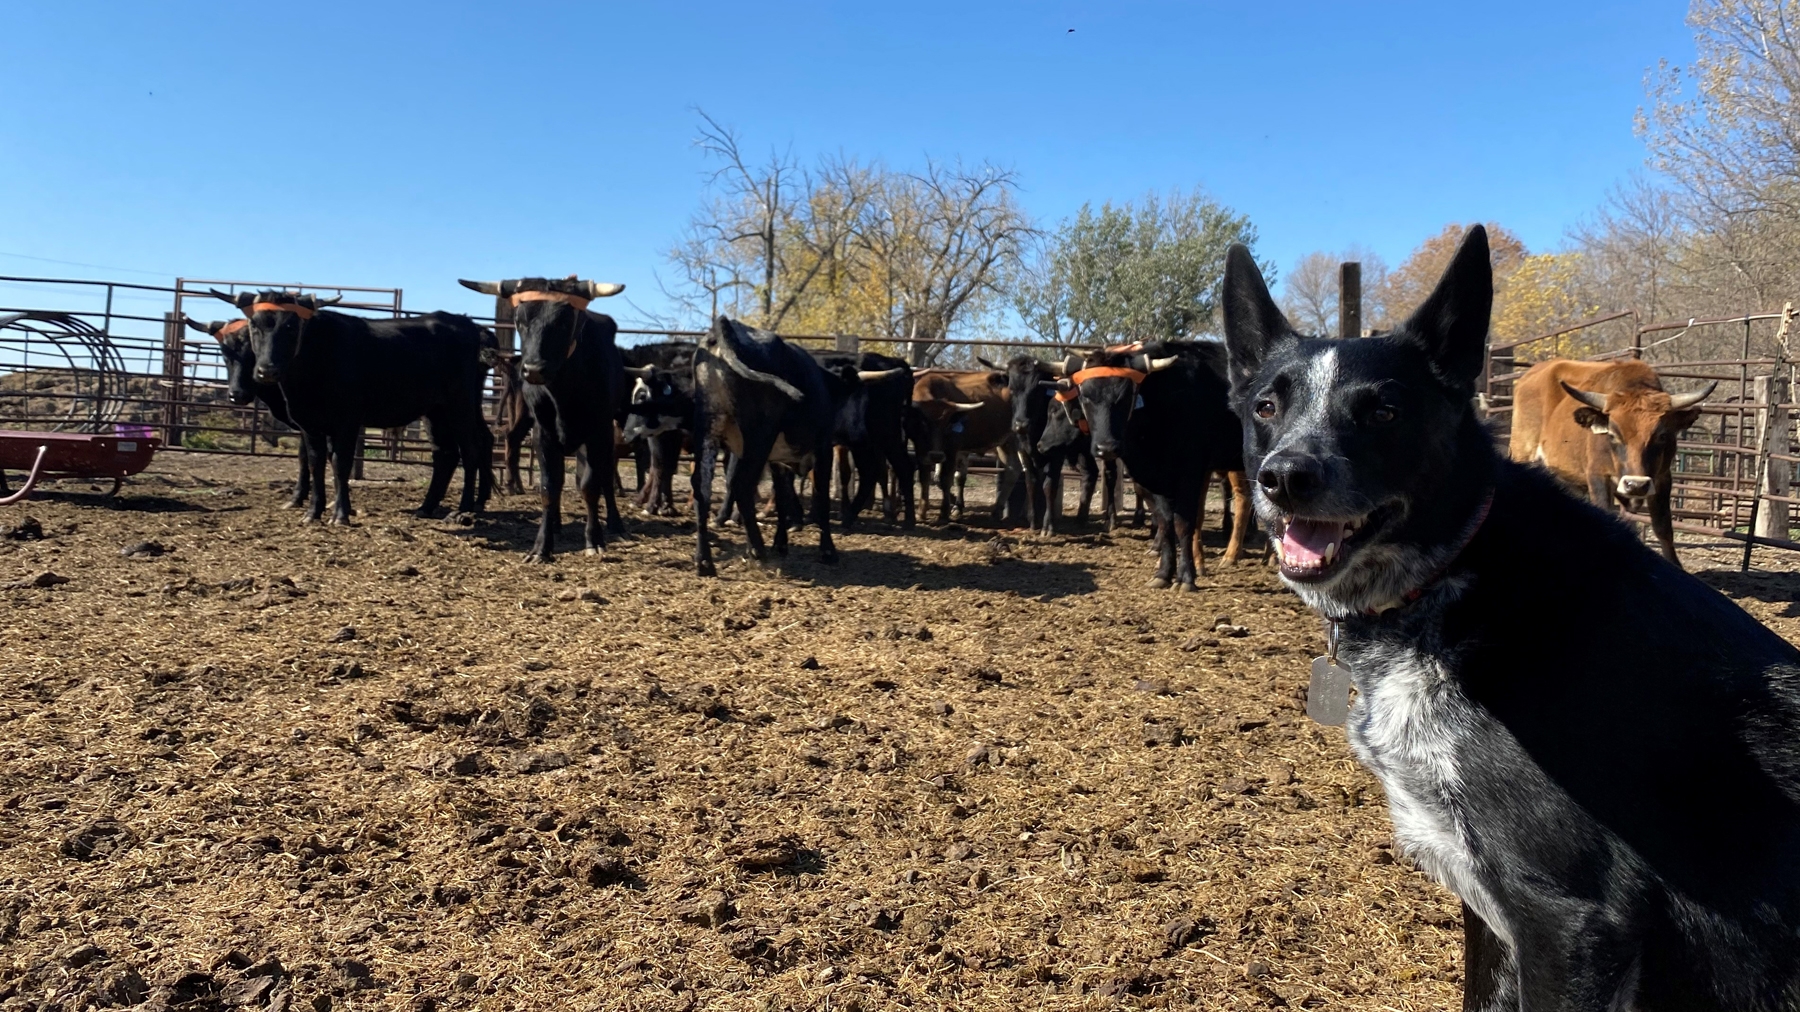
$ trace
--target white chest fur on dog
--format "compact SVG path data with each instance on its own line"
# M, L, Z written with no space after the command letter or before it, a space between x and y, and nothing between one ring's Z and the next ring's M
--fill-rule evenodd
M1360 694L1347 723L1348 738L1356 757L1380 779L1386 792L1397 845L1420 866L1474 909L1500 939L1511 945L1509 926L1483 881L1467 827L1463 787L1456 760L1471 731L1473 708L1436 659L1406 648L1366 646L1356 651L1351 661Z

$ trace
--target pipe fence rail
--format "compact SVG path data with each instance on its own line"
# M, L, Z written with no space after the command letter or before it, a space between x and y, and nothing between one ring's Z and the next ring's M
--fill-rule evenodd
M177 278L172 286L69 278L0 275L0 315L30 314L0 331L0 428L64 431L145 433L159 436L166 446L207 453L289 456L298 453L298 433L277 422L259 404L235 405L228 401L226 364L215 340L183 323L235 318L240 311L212 294L280 289L342 299L333 309L377 319L410 316L401 288L227 279ZM1013 339L887 341L835 334L796 334L785 339L847 351L874 350L914 360L930 355L972 364L977 355L999 357L1003 349L1036 348L1061 351L1068 346ZM420 422L396 431L369 430L362 459L381 459L404 464L429 465L431 447ZM495 331L503 354L517 354L509 303L497 299L493 315L471 317ZM621 344L699 340L704 330L620 328ZM487 418L497 422L502 391L491 374L484 399Z

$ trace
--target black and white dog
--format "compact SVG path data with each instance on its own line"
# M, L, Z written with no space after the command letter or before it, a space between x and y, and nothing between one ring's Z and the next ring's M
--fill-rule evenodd
M1633 530L1562 491L1546 472L1503 460L1471 405L1490 320L1492 277L1486 234L1474 227L1428 301L1389 336L1346 341L1304 339L1289 327L1245 248L1231 249L1223 291L1234 403L1243 418L1255 509L1280 543L1282 580L1342 631L1338 656L1360 694L1347 722L1353 751L1383 782L1400 846L1463 900L1467 953L1465 1009L1791 1009L1800 1007L1800 653L1712 589L1647 550Z

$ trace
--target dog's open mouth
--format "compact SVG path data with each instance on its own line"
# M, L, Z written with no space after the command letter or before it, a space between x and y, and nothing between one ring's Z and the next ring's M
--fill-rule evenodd
M1288 578L1301 581L1318 581L1326 578L1339 569L1386 519L1387 510L1378 510L1357 517L1347 518L1319 518L1291 516L1284 518L1280 541L1281 571Z

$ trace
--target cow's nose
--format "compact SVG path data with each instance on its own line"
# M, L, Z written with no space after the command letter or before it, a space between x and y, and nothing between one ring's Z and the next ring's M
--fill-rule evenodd
M266 384L273 384L279 382L281 374L276 370L259 366L254 372L255 377L258 382Z
M1618 485L1618 494L1629 497L1641 497L1651 495L1655 488L1653 478L1646 476L1625 476L1620 478Z
M1266 458L1258 474L1258 482L1267 498L1281 510L1295 512L1315 499L1325 488L1322 463L1314 457L1290 454Z

